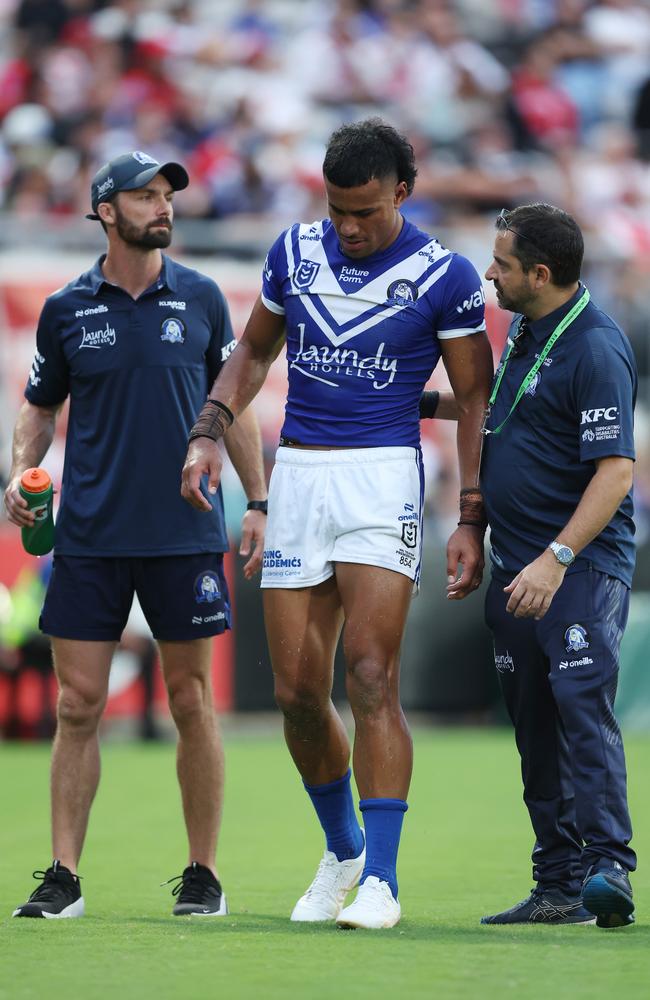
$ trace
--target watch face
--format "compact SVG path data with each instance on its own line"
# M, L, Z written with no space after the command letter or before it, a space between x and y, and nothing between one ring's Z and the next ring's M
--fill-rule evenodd
M554 550L558 561L564 565L570 565L574 558L572 550L568 546L560 545Z

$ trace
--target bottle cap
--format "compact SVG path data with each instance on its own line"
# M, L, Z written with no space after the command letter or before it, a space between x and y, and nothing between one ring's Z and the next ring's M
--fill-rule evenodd
M43 492L51 486L51 480L49 475L43 468L29 468L23 473L21 479L21 486L25 491L34 493Z

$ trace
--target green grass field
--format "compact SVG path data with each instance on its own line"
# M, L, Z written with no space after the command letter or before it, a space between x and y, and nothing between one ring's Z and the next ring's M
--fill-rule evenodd
M185 865L185 845L171 746L109 745L104 749L102 782L92 816L82 868L87 916L81 920L47 921L11 920L10 912L31 890L31 871L48 865L48 746L1 745L2 803L0 838L0 999L5 1000L78 998L156 998L346 998L421 997L452 998L647 998L650 994L650 805L646 783L650 764L650 738L627 738L631 804L641 865L634 879L638 923L623 930L601 931L593 926L500 928L479 926L479 916L514 903L529 892L531 836L519 786L518 764L510 731L418 729L415 734L416 763L399 864L403 920L393 931L343 932L329 926L291 925L287 915L312 876L322 849L320 832L280 738L230 729L226 739L228 769L226 807L219 861L232 915L220 920L172 919L170 889L158 885Z

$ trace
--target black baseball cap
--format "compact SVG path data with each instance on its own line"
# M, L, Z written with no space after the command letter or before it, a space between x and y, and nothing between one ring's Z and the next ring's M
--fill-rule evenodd
M86 215L87 219L98 220L97 209L101 202L108 201L119 192L133 190L143 187L159 173L164 176L176 191L185 189L189 183L189 177L184 167L174 162L160 164L152 157L141 151L134 151L117 157L102 166L92 179L91 186L91 199L92 213Z

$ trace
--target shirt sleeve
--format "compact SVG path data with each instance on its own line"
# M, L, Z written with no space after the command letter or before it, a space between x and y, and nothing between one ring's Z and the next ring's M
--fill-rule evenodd
M285 242L288 235L286 231L280 235L268 252L263 268L262 291L261 295L262 301L266 308L278 315L285 315L282 288L282 276L287 272Z
M441 300L438 317L437 332L438 339L448 339L470 335L486 329L485 318L485 295L478 272L472 263L462 255L454 254L444 279L444 289Z
M57 319L57 309L53 299L47 299L40 314L36 337L36 350L24 392L25 398L35 406L54 406L60 404L67 398L69 391L69 369L62 347Z
M206 355L206 362L210 389L221 368L236 346L237 342L234 336L228 305L222 292L216 284L211 282L211 299L210 303L212 332Z
M586 348L577 361L574 376L575 404L579 427L579 445L581 461L592 461L598 458L613 456L635 458L633 431L633 414L637 379L633 359L625 350L621 332L603 328L588 331Z

